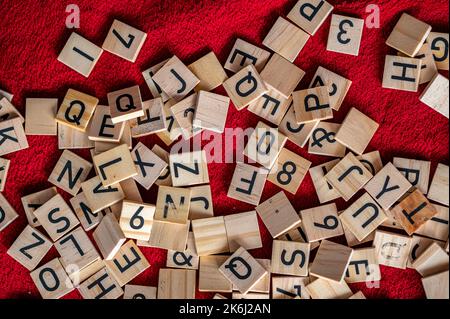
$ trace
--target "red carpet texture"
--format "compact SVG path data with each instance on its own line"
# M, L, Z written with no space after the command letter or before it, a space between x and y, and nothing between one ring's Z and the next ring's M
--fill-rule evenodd
M223 64L238 36L259 46L279 15L286 16L296 1L292 0L179 0L175 1L153 0L66 1L2 0L0 7L0 88L14 94L13 102L23 114L26 97L58 97L61 102L69 87L98 97L101 104L106 105L106 93L139 83L144 100L150 99L151 95L140 72L174 55L189 64L212 50ZM359 57L325 51L330 24L330 16L294 62L308 73L298 87L306 88L319 65L338 73L354 82L334 121L340 123L352 106L356 107L380 124L380 128L371 142L367 151L379 150L385 164L395 156L420 159L432 161L432 175L438 163L449 164L449 123L446 118L419 102L419 94L382 89L381 84L385 55L394 52L384 43L403 11L431 25L436 32L448 32L448 0L345 1L329 0L335 6L334 13L363 18L367 16L365 9L369 3L379 4L381 12L381 29L364 29ZM46 181L61 153L58 149L56 137L29 136L30 148L4 157L12 160L4 195L21 216L0 234L0 298L40 298L27 270L5 253L27 223L19 197L52 186ZM118 19L146 32L148 36L137 61L133 64L105 51L89 78L85 78L57 61L57 57L72 31L65 27L66 6L75 2L81 9L81 24L78 33L101 46L113 20ZM419 275L413 270L403 271L382 266L382 280L378 289L367 289L364 284L351 285L352 291L362 290L368 298L395 298L408 299L425 297ZM225 215L253 210L253 207L228 198L227 193L235 164L209 164L209 171L216 215ZM166 252L162 250L142 248L152 267L131 283L157 287L158 270L166 263ZM319 205L311 179L308 174L296 196L288 195L297 211ZM226 127L254 127L259 119L246 110L239 112L231 106ZM251 252L255 257L270 258L272 240L264 225L260 223L264 248ZM331 158L309 155L306 150L288 142L287 148L312 161L316 165L326 162ZM140 189L145 202L155 203L157 189L153 187L149 192ZM262 202L281 190L267 182ZM151 148L156 143L168 149L157 136L140 139ZM57 254L53 248L43 262L51 260ZM75 290L65 298L81 298ZM75 151L90 160L89 151ZM350 204L338 201L338 209L344 209ZM209 298L213 295L197 293L197 298ZM224 95L223 87L216 91Z

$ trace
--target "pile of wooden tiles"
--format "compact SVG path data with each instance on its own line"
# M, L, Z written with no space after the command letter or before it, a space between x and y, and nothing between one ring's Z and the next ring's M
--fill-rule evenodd
M57 135L59 148L63 151L48 180L54 187L21 197L28 224L8 250L8 254L31 272L31 276L43 298L60 298L76 288L84 298L166 298L193 299L196 291L217 293L215 298L226 298L220 294L231 293L233 298L315 299L338 298L365 298L361 292L353 294L347 283L364 282L375 287L381 280L380 265L403 269L414 268L423 276L423 285L428 298L448 298L448 275L449 167L440 163L432 178L430 162L398 157L384 165L378 151L366 153L366 149L380 125L356 108L351 109L342 123L330 122L341 106L353 82L320 66L307 89L295 91L306 73L293 63L306 44L333 11L333 6L323 0L300 0L286 18L279 17L262 43L273 53L238 38L223 68L213 51L188 66L175 56L141 72L155 99L143 102L138 85L107 94L108 105L99 105L99 98L69 88L61 104L56 98L30 98L26 100L26 116L22 116L11 102L12 96L1 90L0 156L28 148L27 135ZM382 87L416 92L420 84L430 82L421 97L421 101L447 117L449 108L448 81L437 70L448 70L448 34L433 33L430 26L404 13L385 43L399 52L387 57ZM215 216L205 151L169 153L157 145L150 147L139 142L133 146L133 139L156 133L168 146L180 139L188 140L205 130L223 134L230 102L239 110L246 108L262 118L249 138L243 154L256 165L237 163L228 192L229 197L254 206L256 210L225 216ZM74 32L57 59L88 78L104 50L130 61L135 61L147 37L145 33L115 19L101 48ZM365 20L332 13L327 50L358 56ZM166 268L159 271L159 287L136 286L129 283L151 266L140 249L155 247L168 250ZM295 195L309 171L321 206L296 212L284 191ZM248 251L262 247L258 215L274 239L271 259L255 259ZM309 153L337 158L319 166L285 148L286 140L308 149ZM0 232L19 216L0 193ZM143 202L138 185L148 190L154 185L158 186L157 202L153 204ZM266 180L280 187L281 192L264 202L260 202ZM4 188L10 162L0 158L0 190ZM91 149L92 162L85 160L69 149ZM54 245L60 256L43 265L41 261ZM333 201L340 198L354 203L341 212ZM56 188L73 196L69 207ZM211 92L223 84L228 97ZM346 245L329 241L344 235ZM225 69L234 74L229 78Z

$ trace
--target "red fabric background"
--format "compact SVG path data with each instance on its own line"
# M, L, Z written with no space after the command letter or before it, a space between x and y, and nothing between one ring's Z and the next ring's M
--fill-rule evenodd
M259 45L279 15L286 15L294 4L295 0L200 0L154 1L129 0L89 1L85 0L69 1L2 0L0 7L0 87L15 94L13 103L24 113L25 97L58 97L61 101L68 88L74 88L99 97L103 105L107 92L126 87L136 83L140 85L143 96L147 100L152 97L141 75L141 71L176 53L185 63L190 63L211 50L217 54L221 62L225 62L236 38L240 37ZM364 29L359 58L326 51L330 17L309 41L295 63L308 73L299 88L306 88L317 67L321 65L353 80L353 85L335 121L340 122L351 107L356 107L382 125L367 150L380 150L384 163L396 156L432 160L432 174L438 162L449 163L449 128L447 119L418 102L419 94L381 89L381 82L385 55L391 51L384 43L398 18L405 11L432 25L434 31L448 32L448 0L422 0L344 1L330 0L335 6L334 12L359 17L366 17L365 8L369 3L377 3L381 9L381 29ZM60 154L56 137L29 137L30 149L6 156L12 161L4 195L19 213L21 217L0 234L0 298L38 298L39 294L26 269L7 256L5 252L26 225L26 220L20 200L21 196L49 187L47 179ZM77 3L81 10L81 29L76 31L101 47L113 19L117 18L148 33L148 38L135 64L105 52L89 78L85 78L55 60L72 30L65 29L66 4ZM364 284L350 285L355 292L361 288L368 298L424 298L419 274L412 270L402 271L382 266L382 279L379 289L367 289ZM226 197L235 164L210 164L209 168L215 212L219 215L249 211L252 207ZM165 265L166 251L142 248L152 266L132 283L156 286L159 268ZM319 205L309 174L296 196L289 196L297 210L313 207ZM226 127L254 127L259 119L245 110L239 113L231 107ZM261 222L264 248L253 252L253 256L270 258L271 239ZM287 147L317 164L325 162L330 158L308 155L306 150L288 143ZM140 189L146 202L155 202L156 188L147 191ZM262 201L273 195L280 190L267 182ZM155 142L166 147L157 137L147 137L140 140L151 147ZM44 261L54 258L56 254L53 248ZM339 209L344 209L349 204L338 202ZM88 159L88 151L76 151ZM80 298L76 291L66 297ZM213 294L198 294L198 298L209 297ZM223 88L219 88L218 93L224 93Z

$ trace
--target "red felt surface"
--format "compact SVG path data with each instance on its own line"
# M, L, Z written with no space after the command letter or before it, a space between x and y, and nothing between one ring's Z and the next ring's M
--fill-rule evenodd
M213 0L142 1L138 0L76 1L81 10L81 23L80 34L101 46L113 19L117 18L147 32L148 38L135 64L105 52L89 78L85 78L55 60L72 30L65 29L65 8L71 1L2 0L0 7L0 87L14 94L14 103L23 114L25 97L57 97L61 100L69 87L97 96L105 104L107 92L139 83L144 99L151 97L140 72L174 54L189 64L212 49L224 63L237 36L260 45L279 14L286 15L296 1L281 0ZM379 150L385 163L397 156L431 160L433 173L438 162L449 164L449 131L448 120L419 102L419 94L381 89L381 81L385 54L392 52L384 43L398 18L405 11L432 25L435 31L448 32L448 0L346 1L330 0L335 6L334 12L359 17L366 17L365 6L376 2L381 8L381 29L364 29L360 55L356 57L325 51L330 21L329 17L315 36L311 38L295 63L307 72L299 87L306 88L317 67L321 65L352 80L353 84L345 101L335 120L340 122L351 107L356 107L382 125L370 145L368 151ZM0 234L0 298L38 298L39 294L25 268L6 255L6 251L26 225L26 220L20 200L21 196L49 187L47 179L60 154L56 137L29 137L30 149L6 156L12 161L4 195L21 216ZM354 291L361 289L368 298L424 298L419 274L412 270L403 271L382 266L382 280L378 289L369 289L364 284L350 285ZM231 199L226 196L235 164L210 164L209 168L215 213L221 215L242 212L255 208ZM159 268L165 265L166 251L142 248L152 266L132 283L156 286ZM296 196L289 196L297 210L314 207L319 203L308 175ZM254 127L259 119L247 111L238 112L231 106L226 127ZM270 258L271 238L261 222L264 248L252 252L254 256ZM288 143L287 147L317 164L325 162L330 158L309 155L306 150ZM140 189L146 202L155 202L156 188L147 191ZM273 195L280 190L267 182L262 201ZM155 143L165 146L157 137L147 137L140 140L150 147ZM44 262L56 257L56 253L53 249ZM349 204L338 202L339 209L344 209ZM88 159L88 151L76 151ZM66 297L80 298L76 291ZM199 299L213 294L198 294ZM217 91L224 94L223 87Z

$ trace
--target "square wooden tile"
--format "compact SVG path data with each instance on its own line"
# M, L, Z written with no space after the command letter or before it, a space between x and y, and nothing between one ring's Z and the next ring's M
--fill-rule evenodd
M54 98L26 98L26 112L25 131L26 135L44 135L57 136L57 124L55 120L57 112L58 104L58 99Z
M428 194L428 198L433 201L440 203L444 205L449 206L449 166L442 164L438 164L437 168L429 189Z
M387 45L411 57L415 57L418 52L427 38L432 29L431 26L417 19L406 13L403 13L393 30L389 36L386 42Z
M429 43L424 43L414 58L422 60L422 64L420 73L419 84L422 84L430 82L438 72L438 71L431 48ZM408 57L408 56L398 51L398 56Z
M310 245L309 243L305 243L285 241L275 240L272 247L272 273L277 274L299 276L303 277L308 276Z
M316 194L321 204L340 198L340 195L329 182L325 179L325 175L336 165L340 162L338 159L332 161L310 168L309 171L312 181L316 191Z
M372 139L379 127L379 124L355 108L352 108L347 115L340 127L335 137L337 141L356 153L362 155Z
M427 194L430 177L431 163L430 161L426 161L411 159L396 157L394 157L393 161L393 165L402 173L411 184L413 186L419 189L423 194Z
M64 200L61 195L57 194L44 204L36 210L34 211L34 215L38 220L51 239L55 242L74 228L79 225L79 222L75 215L71 209Z
M115 124L123 122L144 116L144 112L143 108L141 95L140 91L139 86L135 86L112 92L107 94L108 102L110 107L111 119L112 123Z
M309 161L285 148L283 148L280 153L268 176L268 181L269 181L292 194L296 194L312 163Z
M383 78L382 87L390 89L414 92L417 92L419 86L421 69L422 65L422 60L413 58L405 57L400 57L391 55L387 55L386 57Z
M325 179L329 182L344 199L346 201L348 201L374 177L357 158L351 153L349 153L325 175Z
M204 91L199 91L198 95L195 115L193 121L193 126L219 133L224 133L225 124L227 119L228 111L230 103L230 98L217 94Z
M344 234L341 223L338 217L337 208L334 203L300 211L300 217L302 221L302 226L309 241L310 242L314 242L319 241L326 239L340 236Z
M437 212L437 214L415 231L415 235L416 234L442 241L448 240L449 230L449 209L450 208L435 204L433 205Z
M102 47L104 50L110 52L131 62L135 62L140 51L147 37L146 33L120 21L115 19L107 35Z
M190 223L182 224L170 223L154 220L153 223L149 242L142 241L138 241L138 245L146 247L154 247L168 250L172 250L181 251L185 249L187 241L190 225Z
M234 73L238 72L249 65L254 65L257 71L260 73L269 59L271 54L267 51L252 44L239 38L238 38L235 43L225 64L224 68Z
M280 125L280 124L289 108L292 102L292 97L286 98L280 93L266 84L269 91L248 106L248 110L258 116L276 125Z
M144 137L152 134L161 132L166 131L166 124L165 119L166 115L164 109L164 105L161 98L156 98L156 99L145 101L143 102L143 106L144 116L134 119L130 121L131 125L131 133L133 138Z
M263 45L282 56L291 62L295 60L308 41L310 36L305 32L287 20L281 17L279 17L268 34L263 41Z
M351 259L346 272L345 279L346 283L371 282L378 282L381 278L381 274L379 265L377 261L376 256L375 248L372 247L368 248L354 249Z
M272 299L310 299L309 293L307 292L306 287L310 282L308 277L283 276L284 277L272 277Z
M320 122L313 130L311 136L309 140L309 144L308 153L318 155L328 156L335 157L344 157L346 152L346 147L337 141L335 137L341 125L333 123L325 122Z
M48 180L49 182L65 191L74 196L78 193L81 187L81 183L85 181L92 168L92 164L69 150L65 150L61 155L52 172Z
M224 217L225 226L228 239L229 248L231 252L235 252L241 247L247 250L250 250L262 247L262 243L258 220L256 211L250 211L250 212L228 215Z
M199 267L199 257L196 250L195 245L195 241L193 233L189 232L188 236L187 243L185 250L180 251L168 250L167 257L166 265L168 268L191 269L197 270Z
M151 91L153 98L157 98L161 97L164 103L165 102L169 100L170 98L166 93L162 91L161 87L153 80L153 76L169 61L168 59L164 61L153 66L142 72L142 74L150 91Z
M196 249L199 256L206 256L215 254L226 253L230 251L229 247L228 240L224 218L224 216L214 217L202 219L192 220L192 230L194 234L195 242Z
M268 92L268 88L267 88L255 67L251 64L250 64L238 72L223 83L223 85L228 95L231 99L237 110L239 111L246 107L246 106L260 98L264 94Z
M167 95L177 101L180 101L192 91L200 82L200 80L189 69L177 56L173 56L172 58L168 60L166 64L159 70L156 73L153 77L153 79Z
M228 77L225 71L214 52L211 52L189 65L188 67L191 71L201 82L195 87L196 92L201 90L209 92L220 86Z
M133 202L128 200L124 200L122 205L122 209L120 217L120 226L126 238L148 241L150 237L155 209L155 205Z
M330 51L346 54L355 56L359 55L361 41L365 22L363 19L359 19L341 15L333 14L332 17L330 30L328 38L327 46L327 50Z
M424 288L427 299L445 299L445 300L449 299L449 271L447 271L431 276L422 279L422 283Z
M119 284L107 270L106 268L103 268L88 279L79 286L78 290L84 299L97 299L95 300L104 299L117 299L123 295L123 291Z
M228 192L227 196L236 200L244 202L255 206L259 204L261 198L265 183L268 174L268 170L243 163L237 163L230 186Z
M305 31L309 33L310 35L314 35L321 26L325 21L333 9L332 5L326 1L320 0L299 0L289 13L287 17Z
M380 265L383 265L396 268L405 269L407 264L409 252L411 247L412 238L405 236L378 230L377 229L373 245L376 250L376 257Z
M216 256L204 256L200 257L199 274L199 291L204 292L212 292L231 293L233 284L218 270L227 260L230 256L222 256L218 255Z
M30 273L31 278L36 286L40 294L43 299L58 299L64 296L70 292L74 289L72 283L63 268L57 257L49 262L37 269Z
M414 261L418 259L418 257L422 255L431 245L435 243L439 246L445 250L445 242L437 241L433 239L420 236L416 234L412 236L411 247L408 258L407 267L413 269L412 265Z
M88 128L87 132L89 140L93 141L110 142L119 142L124 132L125 127L125 123L121 123L113 124L112 122L110 108L109 106L97 105L91 123Z
M138 174L132 178L147 190L149 190L151 187L158 179L164 171L168 166L167 163L153 152L146 146L143 143L139 142L132 151L131 155Z
M299 225L301 221L297 213L285 194L284 192L280 192L275 195L263 203L262 203L256 207L256 211L274 239L278 237L287 231Z
M293 106L295 111L296 119L297 123L305 123L314 122L320 120L325 120L333 118L333 114L329 99L328 86L319 87L293 92Z
M71 89L69 89L60 107L56 116L56 122L65 125L82 132L86 131L91 118L99 101L97 98L81 92Z
M273 88L283 95L286 99L292 94L299 83L304 76L305 72L294 64L287 60L278 54L276 52L268 62L263 70L260 75L263 80L268 86Z
M202 128L192 126L195 117L196 109L197 105L198 93L196 93L191 95L179 102L170 107L170 111L176 122L179 127L180 134L175 135L182 135L185 140L188 140L192 137L202 132ZM171 131L177 130L177 126L171 129Z
M114 186L104 187L101 180L98 176L96 176L82 183L82 190L93 213L97 212L113 205L119 202L124 199L124 193L120 184L115 184Z
M354 234L358 241L362 241L388 219L383 210L369 194L365 193L347 209L340 215L340 219L343 225L344 225Z
M174 187L160 186L158 190L158 195L156 205L156 209L154 217L155 220L164 222L182 224L186 224L188 220L191 196L191 192L190 189L176 188Z
M37 266L54 244L45 236L40 232L29 225L27 225L8 250L7 254L18 262L27 269L31 271Z
M3 137L0 141L0 156L6 155L12 153L25 149L29 147L26 135L20 118L13 118L13 119L0 122L0 135Z
M376 174L373 178L365 187L366 191L373 197L384 210L387 210L395 204L412 186L406 178L395 167L392 163L388 163L383 169Z
M70 36L61 52L58 57L58 61L59 61L75 71L88 78L103 52L103 49L102 49L93 43L74 32Z
M201 219L204 218L213 217L214 215L213 203L210 184L201 186L190 187L191 192L191 196L189 214L189 220Z
M282 120L278 128L280 132L286 136L292 142L300 147L304 147L310 138L315 128L319 125L320 121L298 124L296 118L295 111L293 106L291 106Z
M83 192L81 192L75 196L70 199L70 203L76 215L85 231L91 230L99 224L103 217L103 211L99 212L93 213L87 201L86 197Z
M443 248L437 243L434 243L428 248L413 262L412 267L418 271L423 277L427 277L433 275L443 272L449 269L449 258L447 254Z
M448 50L449 46L449 33L444 33L430 32L429 37L428 35L427 41L430 45L434 58L436 66L439 70L449 70L449 54Z
M28 221L28 224L33 227L37 227L41 225L34 215L34 211L55 196L57 193L56 187L52 187L44 190L21 197L21 201Z
M337 244L323 239L316 256L310 268L310 273L316 277L321 278L339 283L344 279L345 273L350 262L353 253L353 249L340 244Z
M68 126L57 123L58 133L58 149L91 149L95 146L93 141L89 140L89 136L87 132L83 132L73 129ZM90 124L88 128L89 131Z
M438 73L437 73L430 82L425 90L420 97L420 101L439 113L448 118L449 118L449 96L447 93L449 89L449 79Z
M267 272L245 249L241 247L219 268L219 271L231 282L235 285L238 290L243 294L245 294L263 278L267 273Z
M158 294L158 299L195 299L196 285L196 270L172 269L160 269L159 273Z

